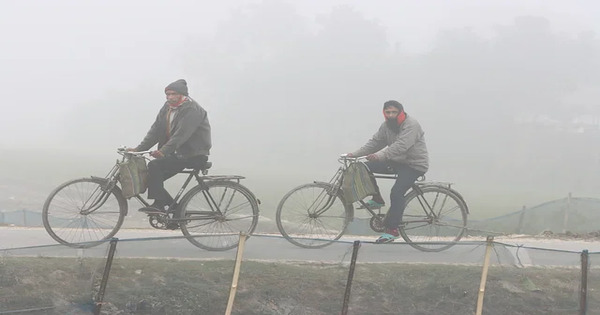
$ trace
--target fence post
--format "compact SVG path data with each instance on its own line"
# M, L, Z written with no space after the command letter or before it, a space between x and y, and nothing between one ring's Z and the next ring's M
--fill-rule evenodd
M356 240L353 244L353 251L351 259L348 277L346 287L343 303L343 306L341 314L346 315L348 312L348 308L352 284L356 263L358 252L360 245L360 241Z
M241 232L240 233L237 252L236 257L236 262L234 268L233 278L226 311L225 315L230 315L232 311L233 304L238 284L239 275L241 264L245 243L247 236L245 233Z
M110 245L107 259L102 278L98 294L96 298L94 313L96 315L100 314L101 307L104 301L104 296L108 280L109 274L110 276L110 271L114 257L115 252L118 239L114 238L110 240Z
M588 250L583 250L581 254L581 274L580 297L580 310L579 315L585 315L587 312L587 287L588 277L589 259L589 255Z
M478 294L477 306L476 315L482 315L483 302L488 271L490 258L493 245L493 236L487 236L487 241L486 239L487 244L486 248L484 261L481 279L480 286Z
M517 234L521 234L522 230L523 223L526 210L526 206L523 206L521 211L517 228L516 233Z
M27 224L27 214L25 209L22 209L23 215L23 226L25 226L26 228Z
M5 222L5 215L4 211L0 211L0 224L4 224Z
M567 202L564 213L563 229L562 233L566 233L567 232L568 218L569 213L571 209L571 199L572 195L569 191L568 197L567 195L566 204Z

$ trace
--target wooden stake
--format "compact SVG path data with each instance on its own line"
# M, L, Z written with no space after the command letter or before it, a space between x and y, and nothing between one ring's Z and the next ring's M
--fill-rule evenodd
M356 263L359 247L360 249L360 241L356 240L353 244L353 251L349 271L344 298L342 311L341 315L347 315L348 313L349 302L351 290L352 283L355 270Z
M587 305L588 279L589 257L589 253L587 249L582 251L581 256L581 274L580 297L580 310L579 314L586 315L587 311Z
M481 315L482 313L483 303L485 288L489 266L490 257L493 245L493 236L487 236L487 244L484 261L483 268L478 296L476 315Z
M234 268L233 278L229 297L226 311L226 315L231 315L234 300L238 284L239 273L243 254L244 247L247 236L245 233L240 232L240 235L238 244L238 248L236 256L236 262Z

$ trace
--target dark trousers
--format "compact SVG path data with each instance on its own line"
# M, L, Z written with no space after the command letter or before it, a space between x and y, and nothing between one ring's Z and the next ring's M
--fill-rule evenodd
M424 175L424 173L416 170L404 164L391 161L369 161L365 163L368 166L372 173L389 174L397 174L397 178L391 190L390 197L390 207L384 220L384 225L388 228L396 228L399 226L406 204L405 195L406 193L420 176ZM377 192L380 196L380 192L375 178L373 176L373 181L377 188Z
M174 200L164 187L164 181L172 177L186 168L202 168L208 160L208 156L202 155L186 158L181 158L174 155L171 155L166 157L152 160L148 164L148 199L154 199L160 203L169 204Z

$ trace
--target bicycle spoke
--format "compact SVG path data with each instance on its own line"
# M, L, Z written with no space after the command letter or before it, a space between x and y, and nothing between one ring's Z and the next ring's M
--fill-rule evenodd
M431 186L422 188L422 194L418 194L414 191L407 199L407 204L402 217L402 222L400 231L404 239L415 248L426 251L439 251L447 248L451 246L462 237L466 227L466 209L459 198L443 187Z
M254 229L258 220L258 207L255 200L251 198L244 187L234 182L212 182L207 184L208 190L203 190L198 188L190 193L182 207L184 211L184 217L189 219L180 223L184 235L191 236L190 242L199 247L210 250L226 250L237 246L240 232L251 233Z
M340 238L344 231L348 221L346 207L338 196L334 197L329 194L330 186L327 184L315 183L301 186L291 191L283 198L278 207L276 220L280 231L284 237L296 245L303 247L323 247Z
M108 194L102 191L102 182L89 178L72 181L64 184L54 191L45 203L43 213L44 226L50 235L59 242L69 245L74 243L98 241L112 237L119 229L123 221L124 215L122 215L121 208L125 201L122 196L114 193ZM85 212L80 211L91 206L95 207L91 211Z

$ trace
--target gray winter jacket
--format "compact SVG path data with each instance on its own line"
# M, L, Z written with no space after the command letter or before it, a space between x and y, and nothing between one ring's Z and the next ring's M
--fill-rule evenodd
M158 143L158 149L165 155L175 154L182 157L190 157L200 155L208 155L211 147L211 129L206 111L195 101L188 97L179 107L172 109L173 115L171 122L168 122L168 117L170 106L166 102L159 112L154 123L143 140L136 148L139 151L143 151L148 150ZM167 126L170 126L168 133Z
M399 132L396 132L389 128L385 122L381 125L379 129L369 141L362 147L351 154L358 157L376 153L379 159L384 160L391 160L405 164L418 171L425 173L428 169L429 164L427 147L424 138L424 132L417 120L408 115L405 120L400 126Z

